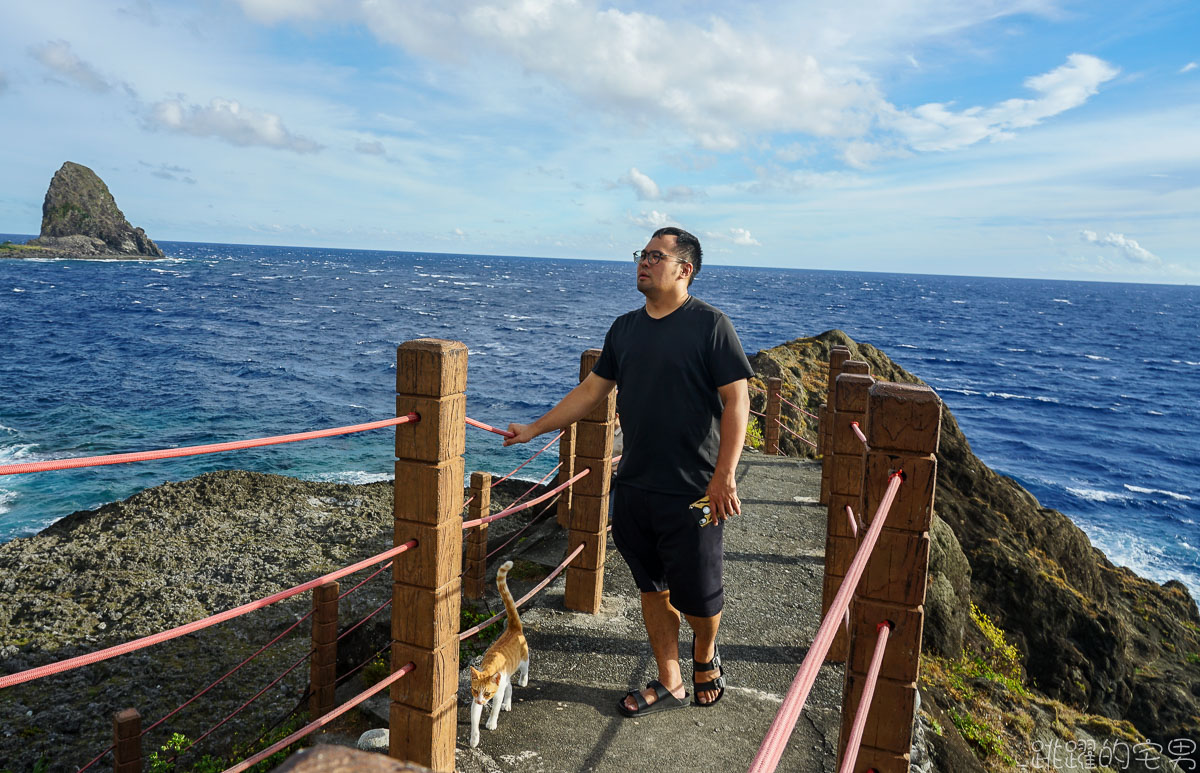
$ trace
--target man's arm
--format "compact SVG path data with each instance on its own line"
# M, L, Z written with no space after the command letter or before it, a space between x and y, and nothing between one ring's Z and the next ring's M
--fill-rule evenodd
M583 381L566 395L560 402L544 415L529 425L524 425L513 423L508 426L508 431L515 433L514 437L508 438L503 442L505 446L527 442L540 434L564 428L576 422L586 415L609 394L615 385L615 381L603 378L591 371ZM743 434L746 427L743 420Z
M734 514L740 514L740 501L737 496L735 474L744 443L749 414L748 383L746 379L740 379L717 389L723 403L719 450L715 471L706 492L718 520L722 521Z

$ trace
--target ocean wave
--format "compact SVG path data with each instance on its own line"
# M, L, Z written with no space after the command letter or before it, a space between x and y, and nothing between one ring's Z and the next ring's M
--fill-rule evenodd
M8 504L17 498L17 493L7 489L0 489L0 515L8 512L11 508Z
M1176 538L1166 545L1154 543L1147 539L1127 533L1110 531L1092 525L1083 527L1092 542L1115 564L1128 567L1140 575L1159 583L1174 579L1183 582L1195 596L1200 591L1200 571L1197 570L1200 552L1183 540Z
M1088 354L1084 355L1087 359L1095 361L1111 361L1110 358L1097 355Z
M1056 303L1060 303L1069 305L1073 305L1071 301L1068 299L1055 298L1051 300Z
M1000 392L987 392L986 397L998 397L1003 399L1030 400L1047 403L1058 404L1059 400L1057 398L1041 396L1030 396L1015 394Z
M920 347L909 344L895 344L896 348L917 349Z
M386 473L374 473L363 471L351 470L353 471L325 472L302 476L306 479L319 482L353 484L362 484L393 480L394 475Z
M1123 487L1132 492L1146 494L1160 494L1179 501L1191 501L1193 497L1164 489L1154 489L1126 484Z
M1100 502L1123 501L1131 499L1128 495L1116 492L1111 492L1098 489L1075 487L1066 487L1067 492L1078 498L1094 502Z

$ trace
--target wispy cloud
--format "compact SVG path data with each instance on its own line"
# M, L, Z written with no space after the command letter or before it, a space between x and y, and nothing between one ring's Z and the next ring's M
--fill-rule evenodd
M1127 260L1141 265L1156 266L1162 265L1163 260L1140 245L1137 241L1119 233L1109 233L1102 236L1093 231L1084 229L1080 233L1081 239L1088 243L1116 248Z
M618 181L633 188L639 200L654 201L658 200L667 201L683 201L696 197L696 192L689 186L674 186L665 191L650 177L634 167Z
M929 103L908 111L896 111L884 119L904 138L909 146L918 151L943 151L961 148L986 139L996 140L1011 137L1013 130L1035 126L1045 119L1081 105L1097 92L1100 85L1116 77L1121 70L1092 55L1075 53L1070 55L1065 64L1049 72L1025 80L1026 87L1038 93L1035 99L1008 99L989 108L973 107L958 111L950 109L949 103Z
M1200 65L1196 62L1192 61L1183 66L1179 71L1180 74L1187 73L1197 69Z
M170 181L180 181L189 184L197 184L195 178L191 176L191 170L184 167L164 163L156 165L148 162L139 160L139 165L149 170L151 175L158 178Z
M752 236L748 229L734 227L725 232L706 232L706 237L721 241L728 241L740 246L762 246L760 242Z
M310 139L291 133L277 114L244 107L235 100L216 98L207 106L189 105L178 99L161 101L150 107L146 122L153 128L202 137L213 137L237 146L262 146L302 153L313 153L323 150L322 146Z
M355 151L361 154L367 155L380 156L386 155L385 149L382 143L376 140L359 140L355 146Z
M31 48L31 55L44 66L59 76L76 85L97 93L112 91L113 84L99 73L94 67L77 56L69 43L63 40L56 40Z
M630 215L630 222L639 227L649 229L655 229L671 225L678 225L677 221L668 214L664 212L660 212L656 210L651 210L647 212L644 211L636 215Z

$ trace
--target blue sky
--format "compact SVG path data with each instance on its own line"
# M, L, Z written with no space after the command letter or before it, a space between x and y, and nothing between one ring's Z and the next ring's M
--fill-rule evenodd
M158 239L624 260L657 225L678 224L700 235L710 262L741 265L1156 282L1200 282L1200 4L1193 2L1043 2L1039 0L851 0L837 3L591 2L584 0L197 0L193 2L5 1L0 36L0 233L37 233L45 186L65 159L91 166L108 184L128 218Z

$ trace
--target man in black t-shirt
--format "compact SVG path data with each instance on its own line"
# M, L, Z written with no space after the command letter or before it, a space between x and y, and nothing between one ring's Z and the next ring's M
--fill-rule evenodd
M747 380L753 373L729 319L717 309L689 295L688 288L701 267L701 249L697 238L679 228L662 228L636 256L637 288L647 298L644 306L618 318L607 333L600 358L586 378L550 411L530 425L510 424L507 445L526 442L540 434L564 428L585 416L615 387L624 440L613 496L613 538L641 591L643 617L658 667L658 677L643 690L631 690L616 707L624 716L640 716L686 705L687 693L679 666L678 637L682 613L693 629L693 681L696 706L712 706L724 695L725 681L716 641L723 604L723 532L725 519L741 512L734 475L744 440L749 408ZM707 496L712 524L700 525L702 509L690 506Z

